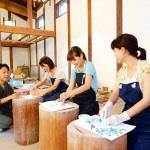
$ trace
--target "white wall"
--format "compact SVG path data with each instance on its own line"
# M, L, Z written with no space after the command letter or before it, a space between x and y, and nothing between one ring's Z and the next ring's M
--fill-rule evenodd
M92 51L93 49L92 56L92 60L96 67L98 77L99 85L100 86L107 86L112 88L114 85L114 84L116 77L116 61L113 52L110 47L111 42L114 37L115 37L116 33L116 0L100 0L102 1L96 0L92 0ZM108 4L109 2L109 6Z
M28 48L13 48L13 66L14 70L18 67L16 66L20 66L24 65L28 66L29 64L29 58L28 56L29 52L28 54L29 50Z
M27 27L27 21L26 21L19 17L13 14L11 14L11 18L12 16L13 20L16 20L16 26L21 27Z
M54 61L55 61L54 54L54 38L50 38L46 39L46 55L52 59Z
M63 69L67 77L68 77L68 63L66 58L68 50L68 36L67 21L67 14L62 15L61 17L57 18L56 23L56 40L57 44L56 42L57 46L57 67Z
M33 44L31 46L31 65L36 65L36 46L37 45Z
M150 46L149 42L150 36L150 18L150 1L146 0L145 1L141 0L124 0L123 3L123 32L126 33L130 33L136 36L139 42L139 47L142 47L146 49L147 50L148 60L150 63Z
M44 41L41 41L37 43L37 53L38 63L40 59L40 58L44 56ZM40 70L40 78L42 78L43 74L43 72L41 68Z
M2 8L0 8L0 16L1 24L3 24L3 17L4 17L6 21L8 18L8 11Z
M45 20L45 26L46 30L50 30L54 31L54 0L51 0L50 4L49 6L49 2L46 3L45 8L45 18L46 22Z
M9 60L10 56L9 49L8 47L3 47L2 52L2 63L5 63L9 65L10 67L10 58Z
M88 29L87 22L88 24L87 15L87 0L70 0L70 16L71 32L71 46L79 46L85 53L87 57L88 55L87 56L88 53Z

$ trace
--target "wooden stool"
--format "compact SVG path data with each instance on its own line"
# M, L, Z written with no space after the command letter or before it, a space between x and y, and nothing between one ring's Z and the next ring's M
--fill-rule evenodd
M19 144L22 145L27 145L32 144L36 142L38 142L39 138L39 102L43 101L42 100L42 97L28 97L29 95L21 97L18 99L14 99L13 102L13 125L15 141Z
M39 136L40 150L66 150L67 148L67 125L72 121L76 119L77 119L79 109L78 105L70 102L68 104L75 106L73 107L68 109L57 111L52 112L46 109L41 106L39 106Z
M102 138L99 136L91 132L76 125L75 126L73 121L72 123L69 124L67 128L67 150L127 150L127 146L126 148L127 142L127 136L125 135L120 137L113 141L110 141L106 139Z

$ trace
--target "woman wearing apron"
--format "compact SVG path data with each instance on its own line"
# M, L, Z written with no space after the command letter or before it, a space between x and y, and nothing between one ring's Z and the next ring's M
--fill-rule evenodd
M19 96L19 94L18 93L14 93L13 89L12 88L8 83L10 73L9 72L9 68L7 64L0 64L0 131L4 131L9 128L12 123L12 99L18 98Z
M129 133L128 132L128 137L127 142L128 150L149 150L150 148L150 66L147 62L142 60L146 59L146 54L145 50L139 47L138 48L138 43L137 38L130 34L123 34L118 37L112 42L111 46L114 51L116 57L119 64L122 64L122 66L118 73L118 77L117 82L109 101L105 105L100 112L100 115L104 118L108 118L103 122L107 123L105 124L118 125L123 122L127 123L131 125L135 125L136 127L134 130ZM118 97L122 98L124 100L125 104L124 110L121 114L108 117L110 111L113 106L113 104L117 101Z
M75 67L72 71L71 73L71 77L69 86L66 92L61 94L60 96L60 100L63 101L68 100L66 99L71 98L71 100L79 105L79 114L86 114L93 115L98 113L99 111L99 106L97 101L96 100L96 94L98 86L97 83L97 78L96 71L94 66L91 62L87 62L86 59L86 57L84 53L79 47L75 46L71 48L72 49L68 52L67 59L67 60L71 62Z
M68 87L68 85L66 83L66 77L64 72L60 70L55 66L53 62L49 57L45 56L40 59L39 63L43 70L44 70L45 74L42 80L37 83L31 91L31 94L39 96L43 96L43 101L49 101L58 99L61 93L65 91ZM48 82L47 83L49 87L45 89L36 89L38 88L46 82Z

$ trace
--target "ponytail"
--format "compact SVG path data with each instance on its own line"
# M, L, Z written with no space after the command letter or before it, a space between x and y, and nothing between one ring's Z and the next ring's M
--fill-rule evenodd
M146 54L146 50L140 47L139 47L137 52L138 52L137 58L141 60L146 60L147 59Z

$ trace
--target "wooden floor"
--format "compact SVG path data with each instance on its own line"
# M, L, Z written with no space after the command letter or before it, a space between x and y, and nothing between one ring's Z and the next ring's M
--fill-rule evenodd
M0 150L39 150L39 143L34 144L29 146L21 146L15 143L13 135L13 130L12 128L7 131L5 132L0 132Z

